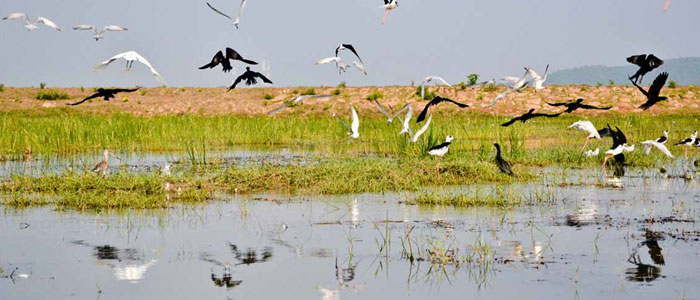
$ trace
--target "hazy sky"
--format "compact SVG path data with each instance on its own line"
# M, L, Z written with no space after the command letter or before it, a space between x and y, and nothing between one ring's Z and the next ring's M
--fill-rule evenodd
M217 71L199 71L198 67L208 62L216 51L230 45L248 59L268 62L271 67L271 78L277 86L316 85L335 85L344 80L349 85L405 85L429 75L441 76L453 83L463 81L469 73L478 73L487 78L522 74L525 65L541 71L548 62L554 70L589 64L623 65L625 56L651 52L662 58L700 56L700 41L698 37L700 0L673 0L668 13L662 13L663 0L399 0L400 7L390 13L386 25L380 26L382 0L250 0L241 19L240 29L236 30L228 20L212 12L202 0L5 0L0 7L0 15L24 11L32 18L43 15L63 28L61 33L41 25L39 30L27 32L20 20L0 21L0 83L10 86L36 86L42 81L51 86L154 86L159 85L144 66L135 64L131 72L124 72L124 61L114 62L105 72L93 73L92 66L120 52L134 50L145 56L172 86L229 86L235 76ZM353 71L339 76L333 65L313 66L315 60L334 55L334 48L341 42L354 44L368 67L369 76ZM114 24L129 27L129 32L111 32L100 42L92 41L90 32L70 30L72 26L83 23L104 26ZM240 0L208 0L216 7L232 15L237 13ZM244 68L240 63L235 63L238 72Z

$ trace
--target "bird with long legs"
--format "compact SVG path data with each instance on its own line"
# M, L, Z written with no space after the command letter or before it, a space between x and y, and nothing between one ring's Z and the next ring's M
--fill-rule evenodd
M650 108L658 102L667 100L667 97L663 96L660 96L661 89L663 88L668 78L669 74L664 72L659 74L647 91L640 87L637 83L630 79L633 85L638 88L641 93L647 98L647 101L640 106L641 109L646 110Z
M119 160L121 160L121 158L120 158L110 151L108 150L104 150L103 155L103 160L98 163L91 171L97 173L102 173L105 177L109 171L109 156L111 156Z
M498 143L494 143L494 147L495 147L497 151L495 159L495 162L497 166L500 170L501 172L507 175L512 176L514 175L511 165L507 161L502 158L501 153L501 148L499 144Z
M7 20L24 19L26 23L23 27L29 31L31 31L39 28L36 24L41 24L54 29L60 32L61 31L60 27L50 20L44 17L37 17L34 22L31 22L28 16L24 13L12 13L3 18L3 20Z
M398 6L398 1L396 0L384 0L384 5L379 8L383 8L385 10L382 19L381 23L383 26L386 22L386 19L388 15L389 11L396 9Z
M652 54L644 54L640 55L629 56L626 60L630 63L639 66L639 69L633 75L628 78L636 83L641 83L643 79L644 75L657 68L663 65L664 61L660 59Z
M590 140L590 139L594 138L600 140L601 138L599 132L592 123L592 122L585 120L582 120L575 122L571 125L568 128L589 133L583 146L581 151L584 151L586 147Z
M504 123L500 126L507 127L513 124L517 121L524 123L529 120L534 118L541 117L549 117L547 118L557 117L563 113L559 112L561 113L552 114L538 113L534 113L535 109L530 109L529 111L522 115L514 118Z
M110 99L114 98L116 94L121 93L128 93L136 91L140 89L139 87L132 89L126 89L116 88L110 89L100 88L99 87L95 93L89 96L78 102L67 104L73 106L81 104L89 100L97 98L103 98L104 101L110 101Z
M436 146L432 147L428 149L428 153L433 156L438 156L440 159L437 166L437 174L439 175L440 168L440 164L444 156L445 155L446 155L449 150L450 145L454 138L450 135L449 134L446 138L445 142L442 143Z
M525 68L526 72L533 78L533 85L536 91L544 89L543 83L547 80L548 72L549 65L547 65L544 73L541 77L537 72L530 68L526 67Z
M258 63L254 61L243 58L238 52L231 48L227 47L225 50L225 54L221 51L217 52L209 63L199 68L200 69L211 69L221 64L223 68L223 72L228 72L233 69L230 60L237 60L247 64L253 65L257 65Z
M427 114L429 109L431 106L435 106L441 103L451 103L459 107L460 108L465 108L469 107L469 105L461 103L455 101L450 99L438 96L425 105L423 109L419 115L416 120L416 124L422 122L425 118Z
M157 80L163 84L166 84L165 80L150 63L149 61L135 51L130 51L126 52L120 53L97 65L93 68L97 72L102 71L108 67L111 63L118 59L124 59L126 62L126 70L129 71L133 64L133 62L137 61L143 64L149 68L152 74Z
M554 107L558 107L563 106L567 108L564 112L565 113L569 113L569 114L579 109L592 110L609 110L613 107L612 106L604 107L598 107L586 104L583 104L584 99L580 98L579 97L576 101L568 102L551 103L545 102L549 105Z
M452 88L454 87L447 82L447 81L440 77L436 76L428 76L422 81L421 86L421 100L425 100L425 85L431 83L432 83L439 87L441 85Z
M243 81L248 86L257 84L258 82L257 80L258 78L264 82L264 83L273 84L273 82L262 74L258 72L252 71L251 72L250 67L246 67L246 72L237 77L233 84L229 87L228 91L235 89L238 84Z
M348 134L350 138L356 139L360 137L359 128L360 122L357 111L355 110L354 106L350 106L352 119L351 124L352 125L349 125L341 118L335 114L333 114L344 126L349 131Z
M676 146L685 146L685 155L687 158L688 152L688 148L691 147L696 140L698 135L698 131L694 131L694 133L688 138L682 140L677 143L676 142Z
M607 178L607 173L606 168L607 162L610 158L614 157L616 163L618 168L620 169L624 166L625 160L624 152L631 152L635 149L634 145L628 146L627 143L627 139L623 132L616 126L616 130L609 129L612 133L613 144L609 151L604 152L606 155L602 166L604 173Z

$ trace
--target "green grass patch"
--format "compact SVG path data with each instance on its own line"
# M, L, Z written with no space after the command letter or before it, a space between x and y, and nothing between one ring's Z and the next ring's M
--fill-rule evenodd
M366 100L371 101L378 100L384 98L384 93L380 91L376 90L370 94L366 96Z
M43 91L44 90L37 92L36 99L41 100L63 100L70 99L70 97L68 94L56 91L57 90L53 90Z

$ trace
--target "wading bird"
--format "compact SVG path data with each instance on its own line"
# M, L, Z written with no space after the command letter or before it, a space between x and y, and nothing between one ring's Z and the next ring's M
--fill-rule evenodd
M432 147L428 149L428 153L433 156L437 156L440 157L440 161L439 160L437 168L437 172L439 175L440 166L440 162L441 162L443 157L448 151L452 141L454 138L450 135L449 134L446 138L445 142L442 143L436 146Z
M114 98L116 94L121 93L128 93L136 91L140 89L140 87L133 89L121 89L117 88L111 89L98 88L96 92L90 96L85 98L79 102L68 104L75 106L83 103L91 99L98 98L103 98L104 101L110 101L110 99Z
M398 1L396 0L384 0L384 5L379 8L381 8L385 9L381 24L383 25L386 23L386 19L389 12L390 11L397 8L398 6Z
M245 80L245 84L249 86L252 85L257 84L257 79L255 78L260 78L264 83L273 84L273 82L266 77L260 73L256 72L250 70L250 67L246 67L246 72L239 76L229 88L228 91L235 89L235 88L241 81Z
M549 65L547 65L543 76L541 76L532 69L527 67L525 69L528 74L533 78L533 87L534 85L535 90L539 90L544 89L543 83L547 80L548 72Z
M455 104L456 105L461 108L465 108L470 106L469 105L460 103L450 99L438 96L425 105L423 109L419 115L416 120L416 124L422 122L425 118L428 111L431 106L434 106L444 102L451 103Z
M584 151L590 139L595 138L600 140L601 138L599 132L590 121L581 120L581 121L574 122L573 124L568 127L568 128L586 132L590 134L586 137L586 141L584 144L581 151Z
M121 160L121 159L110 151L108 150L104 150L103 155L103 160L98 163L92 170L92 172L98 173L102 173L104 177L105 176L106 176L109 170L109 164L108 159L110 155L115 158L119 160Z
M211 69L215 67L220 64L221 64L223 68L223 72L228 72L233 69L230 60L238 60L244 63L252 65L257 65L257 62L250 60L244 59L238 52L231 48L227 47L225 50L226 52L225 57L223 51L218 51L212 59L211 62L199 68L200 69Z
M507 127L513 124L517 121L524 123L528 120L538 117L557 117L562 114L561 112L556 114L534 113L535 109L530 109L528 112L520 116L516 117L505 123L501 124L502 125L500 126Z
M348 134L351 138L355 139L359 138L360 134L359 133L359 127L360 123L359 118L357 112L353 106L351 104L350 108L351 108L352 121L352 125L348 125L343 119L338 116L334 114L332 115L334 116L347 128L349 132Z
M335 56L339 58L339 54L346 49L351 51L360 61L360 63L364 64L361 58L355 49L351 44L342 44L338 46L335 51Z
M101 71L105 69L114 61L120 58L126 60L126 70L129 71L132 66L134 61L137 61L147 66L150 70L154 77L161 83L166 84L164 79L153 67L147 60L135 51L130 51L118 54L103 62L94 67L94 71Z
M686 146L685 150L685 154L687 157L688 153L688 147L691 147L696 140L697 139L698 131L695 131L690 137L680 141L675 145L678 146Z
M424 97L425 91L425 85L431 83L432 83L439 87L441 85L447 86L452 88L452 85L451 85L446 81L442 78L437 76L428 76L422 81L421 86L421 100L425 100L425 95Z
M24 28L30 31L34 30L38 28L37 24L42 24L46 26L57 30L58 32L62 30L54 23L48 19L43 17L37 17L34 22L31 22L28 16L24 13L13 13L3 18L3 20L23 19L27 22Z
M328 95L301 95L303 96L298 96L291 100L286 102L282 105L280 107L276 108L268 113L268 115L271 115L276 113L289 106L290 105L297 105L303 102L303 100L313 98L313 99L328 98L332 96Z
M73 30L93 30L94 32L93 38L97 41L104 38L104 34L107 32L112 31L127 31L128 29L124 27L115 25L112 25L104 26L102 30L101 31L97 31L97 27L93 25L89 25L81 24L83 25L78 25L74 27L73 26Z
M668 78L669 74L665 72L659 74L647 91L646 91L636 83L630 79L633 85L638 88L643 95L647 98L647 101L640 106L643 110L647 110L658 102L662 101L667 100L667 97L659 95Z
M494 143L494 147L495 147L497 151L495 159L495 162L498 167L501 171L501 172L510 176L513 176L514 174L512 170L511 165L501 157L501 149L499 144L498 143Z
M590 105L585 104L581 103L585 100L581 98L580 98L575 101L571 102L550 103L546 103L549 105L554 107L565 106L567 109L563 112L566 113L572 113L572 112L577 110L578 109L582 109L591 110L589 109L598 110L609 110L613 107L612 106L606 107L598 107Z
M616 126L616 130L612 130L608 124L609 129L612 133L613 144L610 150L605 152L606 155L604 159L603 166L604 173L605 173L607 177L606 165L608 160L612 157L614 157L617 164L619 171L623 167L625 160L624 152L630 152L634 150L634 145L628 146L626 137L622 131Z
M646 74L662 65L664 62L652 54L647 55L643 54L641 55L636 55L628 57L627 60L630 63L636 65L640 67L636 73L632 76L628 78L636 83L641 83L645 74Z

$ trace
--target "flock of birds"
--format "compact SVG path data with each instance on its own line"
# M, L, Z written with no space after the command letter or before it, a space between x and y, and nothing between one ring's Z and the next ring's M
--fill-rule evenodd
M662 65L663 61L652 54L648 54L629 56L626 61L639 67L637 72L628 79L647 99L639 108L646 110L668 97L659 95L670 75L664 72L657 76L650 87L646 90L639 85L646 74ZM616 126L614 131L608 123L606 128L599 130L589 121L582 120L574 123L568 128L589 132L582 150L586 157L598 155L599 149L584 151L590 139L612 138L613 144L610 150L606 151L603 165L604 171L608 160L613 157L620 166L624 164L624 153L634 151L634 145L629 145L624 133ZM416 123L426 122L414 133L410 125L413 112L411 102L405 105L395 113L390 114L384 106L376 100L373 100L380 113L387 117L388 124L397 119L403 124L399 135L408 134L410 141L414 144L431 124L432 115L428 115L429 108L444 103L449 103L466 109L469 105L436 95L432 100L427 103L416 119ZM238 52L228 47L223 51L218 51L207 65L199 67L200 70L213 69L221 64L223 73L231 72L234 68L232 63L238 61L246 65L246 71L236 77L228 91L236 88L241 82L249 86L258 84L258 80L269 84L273 83L268 77L259 72L251 70L250 66L259 63L245 58ZM510 84L501 84L508 88L494 98L488 107L492 107L509 94L520 92L530 85L537 91L547 88L543 85L547 80L549 65L547 65L542 76L531 68L526 67L523 76L505 76L500 79ZM351 44L343 43L336 47L335 55L315 61L314 65L324 65L334 63L339 74L347 72L352 66L367 76L367 69L356 48ZM608 110L613 107L598 107L583 103L584 99L578 99L572 102L546 103L553 107L566 107L564 111L552 114L538 113L533 109L502 124L505 128L519 121L524 124L529 120L541 117L553 118L565 113L571 113L579 109L592 110ZM113 62L119 59L126 60L126 71L130 70L134 62L138 62L149 68L151 73L159 82L166 84L165 80L146 58L134 51L128 51L113 56L95 66L95 71L104 70ZM25 20L28 32L37 29L39 24L61 31L60 27L46 17L38 17L33 21L24 13L12 13L2 20ZM132 89L111 88L113 89L100 88L93 94L71 105L78 105L92 99L101 98L105 101L110 101L117 94L137 91L140 87ZM108 25L99 30L97 26L82 24L73 27L74 30L93 31L93 39L100 41L107 32L127 31L126 26ZM356 139L360 137L360 119L357 111L351 104L350 108L351 118L350 124L334 114L347 130L350 138ZM641 142L647 155L653 146L669 157L674 157L665 145L668 139L668 132L664 131L663 137ZM449 134L443 143L426 149L429 154L441 158L447 154L454 137ZM303 95L286 102L268 113L275 114L290 106L298 104L307 99L317 99L331 97L330 95ZM248 1L242 0L235 19L207 2L206 5L214 12L230 20L237 30L239 27L241 15ZM455 88L440 76L428 76L421 82L421 99L425 99L425 85L431 84ZM494 143L497 152L495 160L497 166L504 174L514 175L510 164L502 158L500 144ZM103 159L92 171L106 175L109 166L108 161L109 156L118 157L108 150L105 150ZM388 13L398 7L398 0L384 0L381 7L385 11L380 24L385 24ZM688 138L678 142L677 146L700 147L697 131ZM357 59L346 64L341 56L347 50ZM490 85L496 86L495 79L477 84L471 87ZM665 0L664 11L668 9L671 0ZM400 116L405 113L403 120Z

